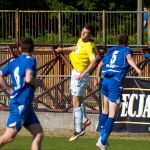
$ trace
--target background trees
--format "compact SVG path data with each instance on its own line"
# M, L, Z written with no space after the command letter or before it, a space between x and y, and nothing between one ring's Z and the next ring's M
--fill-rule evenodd
M116 10L136 10L137 6L137 0L124 0L126 1L118 0L12 0L0 0L0 9L18 9L16 8L23 9L40 9L47 10L45 9L56 10L113 10L111 11ZM150 5L150 3L148 0L144 0L144 2L146 5Z

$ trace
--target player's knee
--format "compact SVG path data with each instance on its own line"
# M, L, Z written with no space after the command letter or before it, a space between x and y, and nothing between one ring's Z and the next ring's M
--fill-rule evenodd
M45 135L44 136L44 132L42 132L41 131L40 136L41 141L43 139Z
M44 132L41 132L39 133L34 137L38 140L36 141L41 141L44 137Z

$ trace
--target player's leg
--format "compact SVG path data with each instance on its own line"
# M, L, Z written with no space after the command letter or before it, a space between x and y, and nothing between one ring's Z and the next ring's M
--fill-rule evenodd
M42 128L40 124L38 123L36 124L32 124L25 128L33 135L33 136L31 148L31 150L41 150L41 143L44 136L44 133Z
M7 121L7 125L5 133L0 137L0 147L1 147L6 144L10 142L12 142L16 135L19 130L21 129L22 125L22 120L20 119L20 115L22 111L21 108L19 111L19 106L15 103L15 99L11 99L10 102L10 111L11 109L9 117Z
M83 126L84 131L85 129L85 128L91 125L91 120L90 120L87 118L86 107L84 102L81 102L81 107L83 115L83 122L82 120Z
M1 136L0 137L0 147L1 147L7 144L8 143L12 142L14 139L17 133L16 127L14 127L8 128L7 126L5 133Z
M121 100L122 88L122 83L114 79L111 79L108 86L109 96L108 94L109 104L109 114L104 126L104 128L102 136L101 141L103 145L106 145L106 143L109 137L113 127L115 119L116 111L117 113L118 104L119 104Z
M83 128L84 130L87 126L91 125L91 121L87 118L86 107L86 106L82 99L84 98L82 97L81 101L81 105L83 116L83 122L82 120L83 124ZM88 74L87 76L85 76L82 80L81 86L79 87L81 87L80 92L81 95L84 95L86 89L88 85L90 79Z
M107 148L106 142L104 145L102 142L102 138L104 135L104 131L105 133L104 128L108 118L109 110L109 101L107 97L105 96L104 95L103 107L102 108L102 112L99 117L100 129L100 136L96 144L96 146L102 150L106 150Z
M106 122L108 118L109 110L109 101L107 97L105 96L104 95L103 107L102 108L102 112L99 117L100 127L100 133L102 136L104 128Z
M115 119L115 115L117 111L118 105L119 104L109 101L109 115L105 123L103 132L101 141L103 145L106 145L106 143L111 132L114 124Z
M74 135L68 140L71 141L76 140L78 137L83 135L84 133L82 127L82 118L83 118L82 114L83 116L82 112L82 108L79 106L81 105L80 102L81 97L79 96L72 96L73 107L73 111L74 117L73 115L74 119L75 129Z
M108 85L110 81L106 78L105 77L102 83L101 90L102 95L103 93L103 99L102 108L102 112L99 117L100 129L100 135L104 134L103 133L105 123L107 120L109 112L109 102L108 98L109 94L108 89Z
M70 86L72 98L73 108L73 114L74 126L75 130L74 135L68 140L71 141L72 141L76 139L80 136L84 134L84 132L82 132L82 123L83 115L81 105L81 100L82 94L79 93L81 93L81 89L80 84L81 82L76 79L80 73L74 70L72 70L71 81L71 86Z
M81 73L78 72L74 70L72 71L71 82L71 90L73 105L73 112L74 116L72 117L74 117L75 131L74 136L73 136L68 140L72 141L76 139L80 136L84 134L83 128L89 125L89 120L87 118L86 111L84 103L82 103L83 96L88 83L89 78L88 76L83 78L82 80L78 80L76 79ZM85 124L84 123L84 127L83 126L83 120ZM84 121L83 119L84 117Z
M32 150L41 150L41 143L44 136L44 133L41 125L32 107L29 108L31 109L29 109L27 114L26 117L24 125L27 130L31 133L33 137L31 147Z

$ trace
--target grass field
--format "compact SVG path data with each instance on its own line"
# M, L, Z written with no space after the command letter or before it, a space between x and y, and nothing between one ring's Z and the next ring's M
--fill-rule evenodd
M69 142L67 137L50 137L46 136L42 144L42 150L97 150L96 146L95 145L97 139L95 138L87 138L83 137L73 142ZM122 139L110 139L109 142L109 150L150 150L150 141L142 139L144 140ZM30 144L32 139L31 136L17 136L13 143L11 143L0 149L3 150L30 150Z

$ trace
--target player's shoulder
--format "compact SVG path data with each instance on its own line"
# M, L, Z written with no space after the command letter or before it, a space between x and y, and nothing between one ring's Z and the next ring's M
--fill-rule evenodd
M33 56L27 55L25 55L23 56L26 61L36 61L36 60Z
M119 50L118 47L119 46L114 46L108 49L108 53L111 53L117 50Z
M17 59L13 58L10 60L9 59L9 63L11 63L15 61Z
M22 54L19 59L20 59L21 62L31 64L36 63L36 59L32 56L24 54Z
M26 56L26 59L28 63L36 64L36 59L32 56Z
M16 58L13 58L7 62L7 65L12 66L15 62Z
M88 47L90 47L95 48L95 44L93 39L90 39L87 43Z
M26 55L26 59L34 59L34 60L36 59L32 56Z
M128 51L133 51L132 48L131 48L127 46L123 48L125 49L123 50Z

